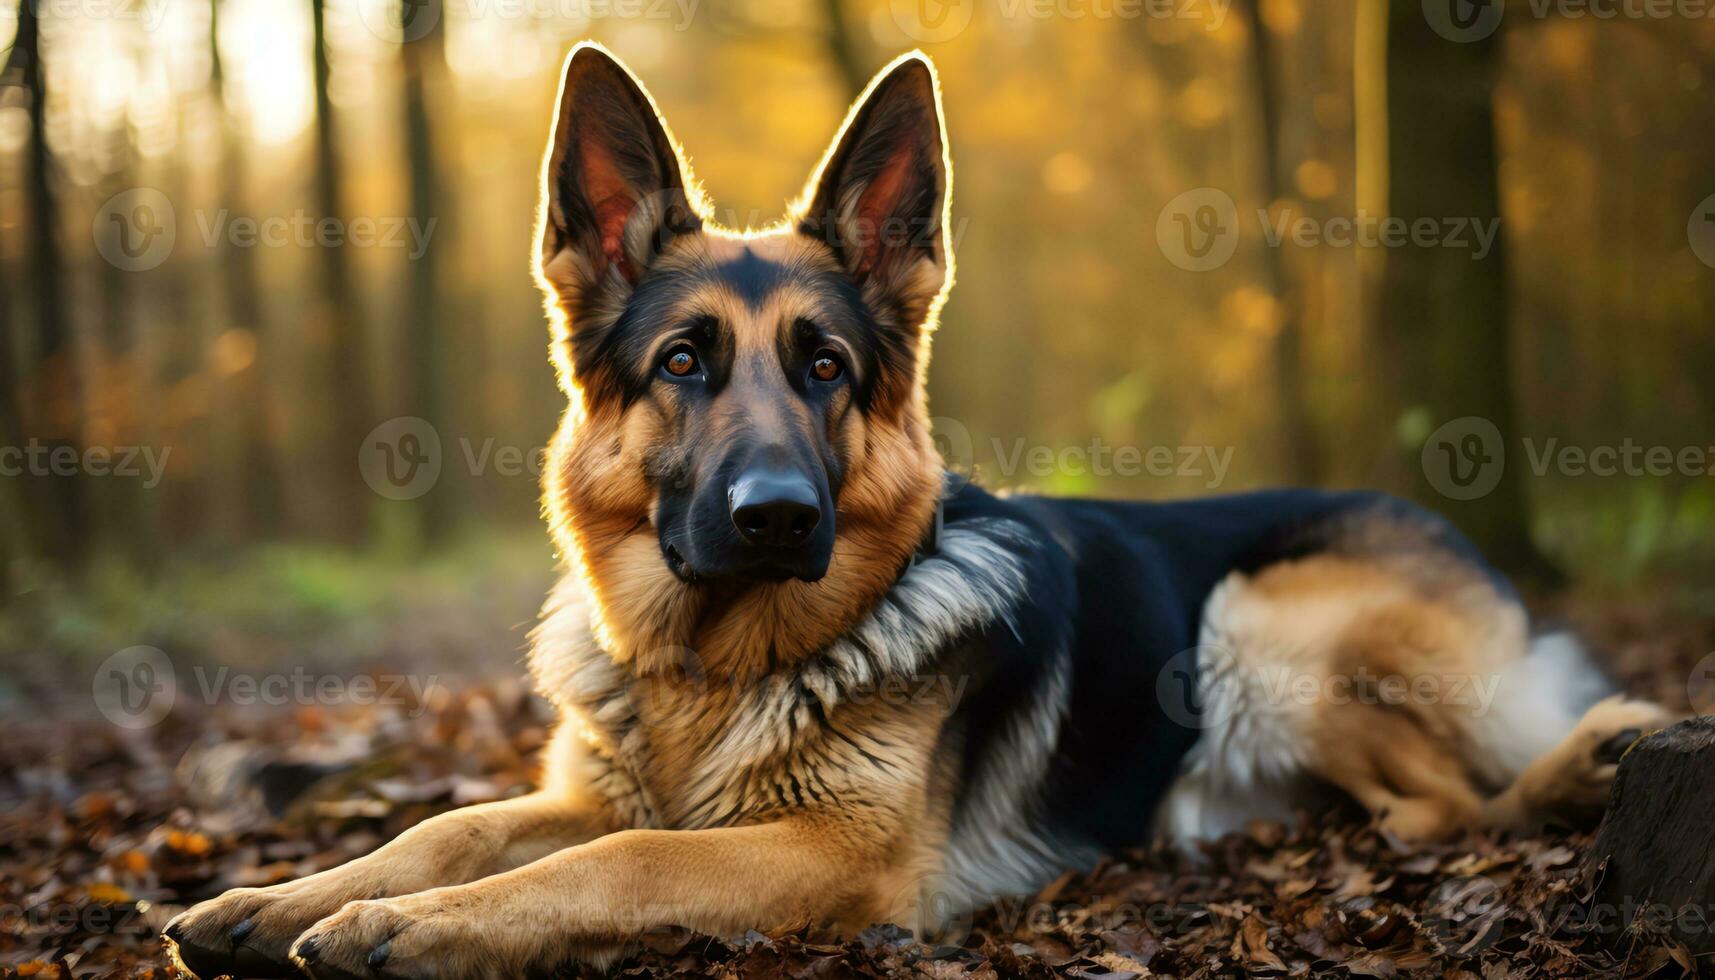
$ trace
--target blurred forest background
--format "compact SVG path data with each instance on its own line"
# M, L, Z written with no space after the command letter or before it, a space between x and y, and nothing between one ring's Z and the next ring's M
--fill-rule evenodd
M514 658L554 563L537 515L536 455L560 413L531 262L538 170L563 55L578 38L601 39L646 80L728 225L766 224L797 191L867 75L901 50L921 45L940 65L957 177L954 202L960 277L935 344L931 405L947 445L988 484L1142 498L1196 495L1279 483L1386 487L1447 510L1514 570L1598 589L1652 589L1715 606L1715 479L1697 474L1593 476L1531 467L1531 445L1715 447L1715 269L1698 257L1696 213L1715 188L1715 20L1573 17L1514 3L1493 35L1459 43L1436 33L1418 0L1188 0L1145 8L1070 0L1042 6L1004 0L589 0L5 0L0 11L0 447L139 447L134 476L26 471L0 477L0 650L19 671L48 651L103 654L138 642L258 660L280 651L465 649ZM1501 221L1493 249L1268 244L1272 221L1363 216ZM1494 422L1508 457L1496 489L1469 502L1440 496L1424 475L1423 441L1443 423L1470 415ZM400 415L428 419L440 441L441 476L429 492L401 500L370 489L358 463L367 433ZM1007 464L1019 447L1091 446L1231 448L1230 468L1163 475ZM1170 201L1212 187L1235 202L1239 237L1230 260L1205 272L1183 268L1157 237ZM251 242L242 229L272 219L281 239ZM314 241L320 220L335 219L344 244Z

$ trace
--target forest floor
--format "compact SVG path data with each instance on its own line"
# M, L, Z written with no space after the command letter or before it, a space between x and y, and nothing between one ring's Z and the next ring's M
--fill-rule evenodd
M176 911L231 887L275 883L325 869L371 849L430 813L524 792L551 718L511 670L501 681L432 686L419 699L406 684L391 700L277 707L219 699L175 710L150 728L132 729L67 713L0 722L0 977L174 977L156 932ZM1444 846L1411 849L1384 837L1351 809L1309 816L1297 829L1263 824L1209 845L1201 862L1160 850L1126 854L1055 882L1036 896L996 904L925 943L887 926L842 943L808 935L750 936L728 942L674 932L651 933L641 954L618 969L620 976L775 977L907 976L950 977L1312 976L1504 978L1681 975L1697 969L1685 950L1655 935L1618 936L1610 920L1593 920L1587 903L1595 870L1584 862L1589 833L1470 837ZM1700 694L1687 680L1715 647L1715 619L1633 601L1574 618L1606 649L1613 669L1631 691L1686 709Z

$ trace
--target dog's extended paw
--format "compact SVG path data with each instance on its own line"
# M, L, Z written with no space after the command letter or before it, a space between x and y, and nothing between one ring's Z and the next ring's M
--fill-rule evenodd
M623 948L609 938L580 943L574 917L556 911L551 901L526 912L472 886L455 886L394 898L351 902L306 930L291 949L291 961L315 980L425 980L481 980L493 977L545 976L575 961L603 967L615 961Z
M394 903L384 900L353 901L311 926L294 943L289 954L292 962L306 973L318 979L369 976L384 967L391 948L390 942L408 923L407 917L391 907Z
M235 974L250 978L298 977L289 955L292 944L310 926L337 911L355 897L380 893L381 881L351 865L340 871L264 888L239 888L197 905L172 919L161 933L174 947L179 964L203 980L224 974Z
M1652 702L1627 700L1617 694L1594 705L1555 751L1528 788L1528 800L1540 812L1577 812L1600 811L1606 804L1620 758L1636 739L1674 723L1678 716Z
M478 978L496 976L521 976L531 972L540 943L523 941L506 923L462 913L460 901L450 900L455 889L444 889L393 899L354 901L309 928L291 948L291 961L315 980L371 980L376 977L403 980L423 978Z
M293 884L262 888L238 888L195 906L172 919L162 931L184 970L204 980L224 974L236 974L248 977L289 977L295 975L286 955L290 945L306 925L326 914L326 909L310 900L294 896Z

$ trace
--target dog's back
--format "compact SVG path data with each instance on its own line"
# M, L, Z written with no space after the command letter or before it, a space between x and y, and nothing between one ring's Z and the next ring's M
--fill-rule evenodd
M949 527L973 518L1016 521L1031 542L1029 598L989 640L999 693L981 695L961 709L973 730L1007 730L1002 709L1058 712L1061 733L1039 765L991 764L994 771L1042 770L1034 811L1045 839L1079 854L1142 843L1152 828L1183 842L1240 828L1251 818L1284 818L1336 787L1356 798L1403 838L1438 837L1485 825L1518 825L1575 812L1596 802L1612 761L1592 749L1665 718L1655 706L1600 700L1612 691L1573 636L1560 632L1536 633L1512 588L1449 523L1419 507L1379 494L1283 490L1176 503L1126 503L1023 497L1000 499L966 487L946 504ZM1052 703L1005 693L1047 677L1061 686ZM1017 752L1012 744L991 744L995 753ZM963 792L984 793L980 780Z

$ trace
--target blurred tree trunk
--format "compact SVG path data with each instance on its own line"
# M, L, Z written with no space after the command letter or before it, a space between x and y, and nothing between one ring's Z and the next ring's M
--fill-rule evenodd
M410 217L425 234L439 227L439 216L448 203L442 192L436 156L430 95L445 82L444 17L440 0L401 4L404 130L406 140ZM449 300L442 290L444 242L438 247L430 233L422 254L409 259L409 293L404 307L405 321L397 339L402 348L399 363L407 366L409 412L425 419L439 431L445 448L451 440L448 383L444 374L446 345L444 312ZM419 539L426 544L440 543L447 536L459 510L454 496L462 486L459 480L443 480L420 500ZM413 40L412 21L425 16L432 27L421 37Z
M264 361L266 329L254 248L239 247L229 239L221 247L222 276L229 318L226 334L216 340L216 348L232 364L223 393L237 450L229 457L238 470L226 479L235 492L236 506L228 519L227 535L233 540L276 535L280 530L280 476L275 458L270 419L272 404ZM236 210L245 197L248 169L243 138L224 95L224 66L219 43L220 12L226 0L210 0L209 45L210 60L209 91L221 125L220 205ZM241 363L248 350L248 364Z
M7 425L17 427L8 444L29 449L42 448L42 459L80 449L83 435L79 430L81 389L76 348L64 290L65 266L58 239L59 213L52 186L53 158L46 139L47 90L41 64L37 3L19 0L14 43L4 71L5 80L22 88L27 102L30 138L24 161L24 201L28 228L27 275L33 293L36 324L33 374L17 370L18 384L7 384ZM30 550L36 558L75 570L89 558L90 543L88 482L79 464L73 474L56 476L33 467L18 480L27 503Z
M361 543L367 535L372 502L360 476L357 462L363 439L373 426L365 333L343 246L317 245L322 264L322 295L319 302L329 327L331 438L325 449L324 471L329 481L330 522L337 536L350 543ZM345 211L337 133L329 90L330 70L329 41L326 30L326 0L311 0L314 56L315 129L315 177L319 218L350 221Z
M1272 357L1283 480L1301 485L1314 485L1320 481L1324 472L1307 400L1304 379L1304 309L1301 288L1287 265L1281 246L1266 248L1266 265L1272 291L1278 300L1278 324ZM1280 97L1283 87L1279 72L1280 54L1260 14L1261 0L1242 0L1238 5L1250 32L1255 98L1262 130L1261 176L1265 207L1282 200L1291 181L1291 166L1281 146Z
M1514 458L1506 460L1493 491L1463 502L1436 493L1418 460L1421 443L1408 446L1414 494L1450 517L1503 569L1540 581L1558 577L1530 538L1528 503L1523 482L1527 461L1519 457L1504 236L1500 234L1498 167L1492 96L1499 44L1498 35L1465 42L1450 41L1433 31L1419 4L1397 1L1388 8L1387 80L1389 216L1406 222L1433 221L1440 236L1454 219L1473 223L1462 232L1470 243L1475 225L1496 230L1491 250L1479 259L1470 248L1414 243L1415 235L1385 254L1377 329L1397 397L1396 419L1416 419L1431 430L1453 420L1473 416L1492 422Z
M855 99L868 82L868 75L863 66L864 58L860 56L857 44L846 19L845 4L840 0L823 0L824 15L827 21L827 34L828 52L844 84L847 100Z
M21 478L0 474L0 608L23 590L22 565L28 555L27 514ZM16 314L9 291L11 269L0 259L0 288L0 446L19 446L22 429L21 406L15 346L19 332L16 328Z
M137 310L151 307L148 285L166 280L168 301L177 304L186 291L174 281L182 276L171 262L145 272L131 271L109 261L97 262L94 305L98 321L85 332L91 352L81 379L89 397L80 401L85 429L92 442L159 447L162 443L150 429L150 407L159 405L151 390L153 382ZM160 552L149 505L151 492L134 479L91 480L87 486L85 519L105 555L122 557L136 568L145 565ZM94 135L103 144L100 157L112 164L95 188L103 201L139 186L136 147L131 127L124 121ZM179 187L168 185L163 191L170 200L185 201ZM174 309L168 322L188 324L195 322Z
M17 300L12 291L12 266L0 256L0 447L22 445L23 405L17 346L21 338ZM22 496L21 479L0 474L0 586L6 590L0 595L9 596L13 593L11 574L16 570L15 563L25 557L25 501ZM12 81L9 75L0 75L0 92Z

